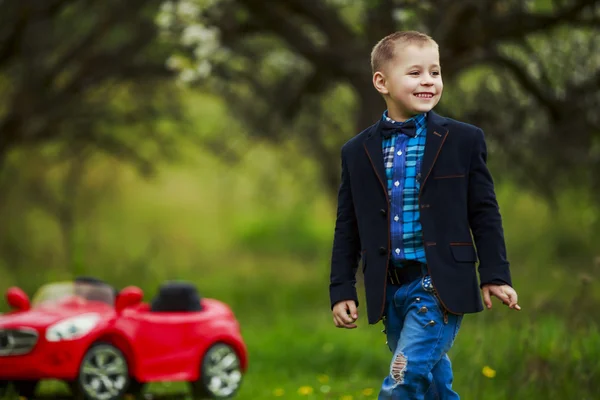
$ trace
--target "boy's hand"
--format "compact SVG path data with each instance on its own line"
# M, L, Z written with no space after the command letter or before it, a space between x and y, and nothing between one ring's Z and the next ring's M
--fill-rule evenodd
M520 311L521 308L518 304L518 296L516 292L512 287L508 285L503 285L487 284L482 287L483 294L483 298L484 302L488 309L492 308L491 296L494 296L500 299L502 303L509 306L509 308L514 309Z
M332 310L333 316L333 320L337 328L341 328L352 329L357 327L357 325L353 323L357 320L358 316L356 304L354 300L348 300L344 301L341 301L335 304Z

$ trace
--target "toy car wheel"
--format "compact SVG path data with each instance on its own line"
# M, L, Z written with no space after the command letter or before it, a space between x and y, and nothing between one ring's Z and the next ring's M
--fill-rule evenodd
M194 395L203 398L214 398L219 399L232 397L238 390L241 384L242 378L241 363L238 355L232 347L223 343L217 343L208 349L203 358L201 368L201 374L199 379L192 383L192 390Z
M92 346L85 354L81 363L78 377L73 387L76 397L92 400L114 400L122 397L126 392L130 382L129 371L126 359L122 352L114 346L105 343L101 343Z

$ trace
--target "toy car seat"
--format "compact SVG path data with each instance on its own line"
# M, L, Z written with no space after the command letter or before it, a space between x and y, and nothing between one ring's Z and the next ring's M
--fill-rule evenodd
M201 298L195 286L186 282L167 282L160 286L159 291L151 303L151 312L184 312L201 311L202 309L200 302Z

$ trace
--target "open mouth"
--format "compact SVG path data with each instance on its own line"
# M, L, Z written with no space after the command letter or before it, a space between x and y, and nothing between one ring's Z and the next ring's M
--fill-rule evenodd
M419 98L428 99L430 99L434 97L434 94L432 93L415 93L414 95Z

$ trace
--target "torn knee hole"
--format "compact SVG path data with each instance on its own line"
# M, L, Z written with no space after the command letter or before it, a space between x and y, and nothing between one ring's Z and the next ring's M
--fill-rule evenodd
M391 373L392 378L398 383L402 384L404 381L404 376L406 368L407 363L407 359L403 353L399 353L395 358L392 364Z

